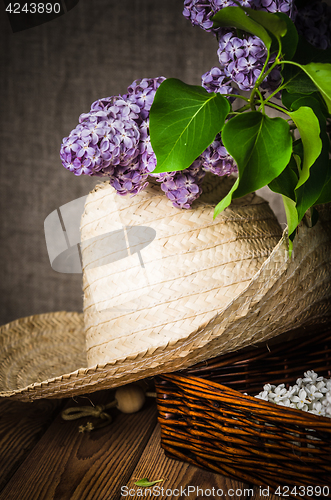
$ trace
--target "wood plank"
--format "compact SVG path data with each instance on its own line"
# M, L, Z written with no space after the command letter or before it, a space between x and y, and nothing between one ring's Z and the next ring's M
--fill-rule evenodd
M31 403L25 403L9 399L0 399L0 406L0 492L19 467L27 457L40 438L52 422L55 417L61 410L66 402L66 400L38 400Z
M238 481L207 471L186 463L171 459L165 456L164 452L160 444L161 435L159 423L155 429L129 481L123 484L121 500L129 499L132 500L140 498L145 494L145 488L140 488L133 483L143 478L147 478L151 481L160 479L164 480L157 484L160 493L158 497L164 499L173 498L183 498L188 497L192 500L210 497L213 498L231 498L235 500L241 500L252 498L253 487ZM146 491L146 498L150 497Z
M127 415L112 411L113 421L109 426L98 429L90 433L79 433L78 429L80 425L85 425L91 418L86 417L75 421L64 421L59 415L52 424L0 495L0 500L110 500L119 498L121 485L127 482L156 424L156 403L149 399L142 410L138 413ZM111 391L102 391L88 396L94 405L109 403L113 398ZM76 397L79 406L88 404L86 398ZM74 401L70 400L68 407L78 405Z

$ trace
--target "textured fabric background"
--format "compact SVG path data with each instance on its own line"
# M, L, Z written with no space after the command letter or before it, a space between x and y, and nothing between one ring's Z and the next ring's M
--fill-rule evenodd
M40 26L13 34L1 2L0 27L1 64L0 155L1 180L0 189L0 324L28 315L61 310L82 311L82 279L80 274L60 274L51 269L44 236L44 220L56 208L88 193L99 180L84 176L76 177L62 167L59 157L60 141L76 126L80 114L89 110L91 103L98 98L125 93L127 86L137 78L162 76L179 78L190 84L200 84L200 76L217 63L216 42L212 35L192 26L182 15L183 0L80 0L77 6L61 17Z

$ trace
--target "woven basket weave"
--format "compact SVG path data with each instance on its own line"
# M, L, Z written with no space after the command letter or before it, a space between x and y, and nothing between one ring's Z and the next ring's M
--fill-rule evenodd
M297 486L296 498L299 494L299 486L328 486L331 495L331 419L284 407L252 397L261 391L265 383L294 385L297 378L303 376L304 371L312 369L330 379L331 374L331 329L325 331L325 325L320 332L313 330L305 340L301 336L291 341L223 355L184 371L156 377L157 400L161 433L161 443L167 456L255 485L269 487L273 492L281 485L281 491L289 493ZM317 498L309 491L305 488L300 491L300 498ZM290 486L289 490L282 487Z

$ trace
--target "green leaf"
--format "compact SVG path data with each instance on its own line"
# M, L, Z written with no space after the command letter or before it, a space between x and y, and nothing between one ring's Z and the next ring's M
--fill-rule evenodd
M328 181L325 183L322 191L319 197L314 203L316 205L322 204L329 203L331 202L331 176Z
M295 189L298 179L296 172L296 161L294 157L296 155L292 155L290 162L281 174L268 185L271 190L282 195L287 221L289 238L289 252L291 256L293 246L292 241L295 235L295 230L298 224L298 215L296 205L296 196Z
M308 107L312 109L319 122L320 129L322 134L326 134L326 118L323 113L321 107L321 102L317 99L316 99L315 95L310 95L306 96L301 96L295 100L291 104L291 110L295 111L302 107ZM303 154L303 148L301 151L300 139L293 143L293 148L299 146L298 151L300 155L300 150Z
M163 481L163 479L153 481L149 481L148 478L143 478L134 483L136 485L142 487L149 487L154 485L158 483Z
M278 12L277 15L267 12L258 10L254 10L250 8L245 8L243 5L242 9L248 14L250 18L254 20L266 29L271 36L272 42L269 48L270 52L278 52L280 42L282 45L282 53L284 53L284 42L286 47L286 53L289 53L288 57L291 58L295 51L297 42L295 35L297 35L297 31L287 15ZM287 34L288 28L290 32L288 37Z
M282 91L281 99L284 106L288 109L293 109L292 107L293 103L298 100L307 97L303 94L295 93L291 93L287 92L284 88ZM327 108L324 101L319 92L315 92L310 94L309 94L308 98L314 98L318 103L322 113L326 118L329 114ZM298 107L294 108L294 109L298 109ZM305 101L300 101L303 102Z
M296 163L296 171L300 173L301 171L301 165L302 163L301 158L300 156L293 153L293 157Z
M305 72L311 79L322 95L324 99L328 109L329 113L331 113L331 64L320 63L313 62L306 65L301 66Z
M295 203L292 199L288 198L284 195L282 195L285 211L287 220L288 230L288 234L291 236L294 232L299 222L298 220L298 216Z
M292 241L293 241L295 235L295 231L298 224L299 223L297 211L295 202L291 199L286 197L287 196L282 195L283 202L285 210L287 220L289 240L289 253L291 257L291 255L293 247Z
M292 103L292 107L294 110L299 109L303 105L311 107L319 121L320 131L320 138L322 142L322 148L321 153L310 168L310 174L308 179L296 189L296 195L298 216L299 222L300 222L306 211L317 202L318 198L320 197L327 179L329 167L329 153L330 143L328 135L326 131L326 121L319 104L317 100L310 96L306 96L297 100ZM293 143L293 151L300 156L303 162L305 161L305 151L303 146L302 148L302 139Z
M306 211L315 204L322 194L325 184L327 178L328 164L329 159L328 158L329 141L326 142L322 137L323 144L321 153L310 169L310 175L306 182L296 189L297 203L297 207L299 222L300 222Z
M297 100L300 98L305 97L305 95L300 93L289 93L285 88L283 91L282 89L281 100L282 102L285 107L290 110L293 102L296 100ZM315 92L314 95L318 94L319 93Z
M302 168L301 167L301 165L303 158L303 146L302 141L303 140L299 139L293 142L293 152L294 156L298 156L300 158L301 162L299 165L297 161L298 167Z
M281 194L294 201L296 201L295 189L298 182L298 177L296 173L296 161L293 154L289 163L280 175L273 180L268 184L269 188L274 192Z
M329 163L328 170L324 184L323 188L318 199L315 202L316 205L327 203L331 202L331 160L330 158Z
M252 19L262 26L275 36L278 39L285 36L287 31L287 24L285 20L268 12L260 10L254 10L249 8L241 7L249 16Z
M225 119L230 110L230 105L227 99L219 94L209 93L201 87L188 85L177 79L172 78L164 81L157 90L150 112L150 130L151 144L157 159L157 165L153 173L176 171L188 168L194 161L213 141L224 125Z
M320 138L320 130L319 121L312 109L306 106L303 106L295 111L288 113L289 115L296 125L299 131L303 146L304 154L302 167L298 181L297 188L301 186L308 178L310 174L310 168L321 153L322 147L322 141Z
M231 189L227 195L217 204L214 210L214 214L213 218L215 219L226 207L230 205L232 198L233 193L237 188L239 184L239 178L237 178Z
M317 91L317 87L306 73L300 68L291 64L285 64L281 72L283 79L283 84L282 84L289 93L307 94L311 94Z
M283 171L290 160L292 149L292 141L289 126L286 121L279 117L271 118L256 111L254 111L236 116L227 122L222 133L222 138L224 145L228 151L234 158L238 166L239 178L239 184L234 194L235 198L243 196L260 188L269 183Z
M269 50L271 45L272 40L267 31L258 23L253 20L253 19L246 15L245 11L240 7L225 7L219 11L211 18L214 23L213 27L234 27L250 33L260 38Z
M294 24L291 20L288 15L278 12L274 14L284 22L286 23L287 29L286 33L282 38L281 42L282 46L282 54L285 59L292 59L296 51L298 43L299 37L298 33Z
M231 202L232 198L238 198L256 190L268 184L282 172L290 161L292 148L292 141L288 123L281 118L272 118L255 111L236 116L227 122L222 133L222 139L225 147L238 163L238 178L227 195L217 205L214 212L214 218L226 208Z

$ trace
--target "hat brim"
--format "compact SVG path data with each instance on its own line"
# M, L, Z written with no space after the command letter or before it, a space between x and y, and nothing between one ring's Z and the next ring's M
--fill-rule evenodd
M295 240L293 256L289 258L286 232L260 269L242 292L210 321L186 337L161 346L91 367L87 367L83 313L58 312L32 316L12 322L0 328L0 397L9 397L26 401L42 398L62 398L112 388L155 375L186 368L204 360L269 339L298 327L329 322L331 317L331 236L330 205L321 212L323 216L316 226L308 229L303 223Z

